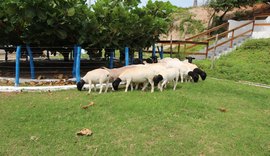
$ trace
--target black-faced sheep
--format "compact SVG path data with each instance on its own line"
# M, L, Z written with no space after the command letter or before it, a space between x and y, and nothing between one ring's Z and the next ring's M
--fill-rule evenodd
M89 85L89 92L87 93L90 93L92 88L92 84L93 84L95 89L96 84L98 84L100 85L100 89L99 93L102 93L103 85L104 82L106 85L105 92L107 92L108 88L109 78L110 80L110 74L107 70L103 69L94 69L96 70L89 71L77 84L77 88L80 92L85 83L88 83Z

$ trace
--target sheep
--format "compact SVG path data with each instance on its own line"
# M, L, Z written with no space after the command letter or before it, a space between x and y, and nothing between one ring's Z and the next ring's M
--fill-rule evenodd
M102 93L103 85L101 84L105 83L106 85L105 93L106 93L108 89L108 85L110 77L110 73L107 70L103 69L94 69L94 70L87 72L87 73L77 84L77 88L80 92L85 83L88 83L89 85L89 89L88 93L91 93L92 85L93 84L94 86L95 91L96 89L96 84L100 84L100 89L99 94Z
M144 84L142 89L144 92L149 82L151 85L151 92L154 92L154 85L153 78L155 73L150 69L149 69L145 66L138 66L134 68L131 68L127 70L121 74L120 75L116 80L112 83L114 90L118 90L119 83L123 81L126 82L126 87L125 92L129 91L128 90L129 85L131 85L131 89L132 91L133 87L132 83L142 83Z
M120 74L129 69L134 68L142 65L140 64L136 65L131 65L118 68L109 69L105 67L103 67L101 68L107 70L110 74L111 78L110 76L110 81L108 82L112 82L111 83L116 80L119 76ZM114 91L114 90L113 86L111 86L113 91Z
M174 90L175 90L177 85L180 73L179 72L178 68L167 68L166 70L162 71L156 76L153 79L154 83L158 83L158 84L160 91L163 91L164 85L168 83L169 81L173 81L174 83L173 91Z
M181 81L182 84L184 82L184 78L188 77L190 76L193 80L194 82L198 82L199 77L197 73L195 73L191 67L184 63L179 60L180 59L174 58L165 58L161 60L158 61L161 63L165 63L166 65L166 67L171 67L179 69L179 70Z
M185 62L186 60L190 63L192 63L193 59L194 59L196 58L192 57L189 56L184 58L186 58Z
M201 79L204 80L205 80L207 76L206 72L202 71L201 69L197 67L197 65L187 62L183 62L191 69L192 69L193 72L198 74L199 76L200 74Z

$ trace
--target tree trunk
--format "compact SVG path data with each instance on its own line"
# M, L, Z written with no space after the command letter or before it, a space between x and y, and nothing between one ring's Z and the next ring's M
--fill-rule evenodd
M214 17L216 12L214 11L210 18L208 22L207 28L210 29L211 25L212 27L213 17Z
M64 61L67 62L69 61L69 53L67 52L62 52L63 58L64 56Z

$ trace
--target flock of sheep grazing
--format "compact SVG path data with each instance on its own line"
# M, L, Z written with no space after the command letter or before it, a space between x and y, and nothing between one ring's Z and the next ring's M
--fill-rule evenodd
M103 93L102 92L104 85L102 84L106 84L105 88L105 92L107 92L110 83L112 83L112 90L117 91L120 84L122 82L126 84L125 92L127 92L130 85L131 91L132 91L134 87L133 85L136 85L136 90L140 84L143 84L142 88L143 92L147 87L150 82L151 88L151 92L154 92L154 87L157 85L161 92L168 82L173 82L173 90L175 90L179 79L180 78L181 83L185 82L198 82L200 76L202 80L206 80L206 73L200 69L194 64L191 63L187 60L181 61L176 58L165 58L160 60L156 63L150 64L146 63L146 64L131 65L113 69L101 68L90 71L77 83L77 89L81 91L85 83L89 83L89 94L93 86L96 91L96 85L100 83L100 89L99 93Z

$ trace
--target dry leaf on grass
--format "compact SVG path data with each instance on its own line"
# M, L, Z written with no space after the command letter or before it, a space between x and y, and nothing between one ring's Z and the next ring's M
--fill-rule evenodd
M90 102L88 105L84 106L82 106L83 109L87 109L89 107L94 105L94 102Z
M36 136L31 136L30 139L32 141L37 141L39 138Z
M219 111L222 112L227 112L227 109L225 108L219 108Z
M83 135L89 136L93 134L93 132L89 129L85 128L80 131L76 133L76 134L80 136L85 136Z

